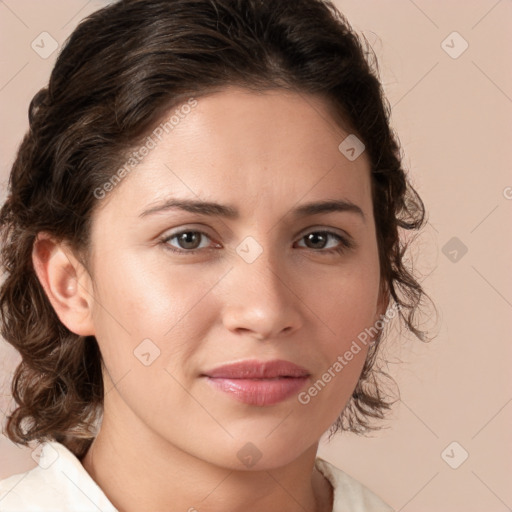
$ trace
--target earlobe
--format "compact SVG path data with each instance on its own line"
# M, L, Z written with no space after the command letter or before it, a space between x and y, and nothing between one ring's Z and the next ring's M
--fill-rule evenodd
M63 242L57 242L50 235L40 232L33 245L32 258L34 269L41 285L61 322L71 331L77 334L86 336L95 334L92 319L92 311L93 297L91 293L90 278L83 266L76 258L70 248Z
M388 289L387 291L387 287L384 287L384 288L381 292L378 305L378 313L379 317L385 315L386 312L389 306L390 299L390 295Z
M381 320L386 313L389 305L390 299L390 294L388 288L384 282L381 287L379 292L379 296L377 304L375 319L374 323L376 324L379 320Z

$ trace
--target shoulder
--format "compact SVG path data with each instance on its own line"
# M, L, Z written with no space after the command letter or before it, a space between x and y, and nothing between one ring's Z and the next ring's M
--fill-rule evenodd
M76 456L63 445L57 442L51 441L41 444L41 453L38 464L35 468L23 473L16 474L0 481L0 512L53 512L71 510L79 512L93 511L116 512L116 510L106 497L103 492L86 471Z
M394 512L393 508L384 502L381 498L360 482L343 471L322 458L317 457L315 463L320 472L328 479L333 488L333 512Z

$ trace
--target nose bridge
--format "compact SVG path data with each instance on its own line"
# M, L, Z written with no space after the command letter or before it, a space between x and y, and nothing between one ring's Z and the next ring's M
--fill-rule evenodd
M232 330L240 329L253 331L260 337L269 337L276 336L283 331L295 330L300 325L300 313L297 306L292 284L288 282L285 256L278 254L278 248L269 246L272 235L265 237L266 242L261 243L254 237L247 237L237 246L232 270L229 277L230 283L228 293L230 299L226 301L229 305L225 311L224 320L226 327Z
M263 236L256 237L252 236L246 237L239 245L236 249L238 260L235 265L239 271L245 285L243 286L246 292L250 292L265 293L269 295L268 299L275 299L279 298L289 301L289 291L286 293L285 260L285 255L278 255L279 248L272 241L272 234L267 233L263 242Z

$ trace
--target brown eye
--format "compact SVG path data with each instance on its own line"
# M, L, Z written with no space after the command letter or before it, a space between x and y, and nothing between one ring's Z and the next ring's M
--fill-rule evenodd
M197 232L193 232L189 231L191 232L186 232L175 235L181 248L186 249L195 249L199 247L199 243L202 235Z
M311 248L316 249L321 249L325 248L325 246L329 237L324 233L319 232L315 232L307 235L303 238L306 240L306 244Z
M336 233L328 231L313 231L300 239L306 241L306 247L321 252L329 253L336 252L343 252L347 249L351 249L354 245L352 242ZM330 237L338 242L337 246L326 248Z
M201 240L204 238L210 239L203 231L189 230L187 231L183 231L166 236L162 241L170 251L181 253L193 253L201 249L206 248L208 246L200 247ZM170 241L176 239L177 246L169 243Z

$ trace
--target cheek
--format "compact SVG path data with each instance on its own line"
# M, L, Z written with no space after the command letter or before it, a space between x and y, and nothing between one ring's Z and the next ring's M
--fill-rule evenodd
M193 277L192 266L166 266L159 262L152 264L141 263L142 259L135 255L114 261L105 259L97 273L97 300L95 304L95 321L96 335L108 375L107 387L111 388L114 382L119 394L130 409L152 423L151 414L162 413L162 418L168 419L169 406L183 411L189 406L190 396L180 384L185 380L183 373L188 370L187 362L206 332L206 307L212 307L207 295L216 280L206 274L199 279Z
M207 318L213 315L211 302L207 297L223 272L203 272L198 280L198 269L191 265L166 265L165 257L149 262L136 253L114 260L105 258L96 274L97 290L94 310L96 335L108 366L109 360L115 371L125 372L135 363L138 352L156 354L155 365L172 369L179 366L179 361L194 351L194 340L203 338L207 328Z
M323 420L326 429L335 421L346 405L352 394L361 374L369 348L370 338L365 331L374 324L378 289L378 285L368 280L368 274L351 273L350 275L340 275L339 282L335 284L331 282L322 293L318 293L312 298L315 308L325 327L323 336L319 336L317 348L321 356L321 367L309 386L298 396L298 401L304 408L305 417L313 415Z
M378 266L359 264L340 268L339 272L332 273L329 278L314 278L315 285L310 281L307 296L312 308L331 335L325 338L332 340L331 350L340 350L344 344L355 338L368 327L376 321L377 306L379 291L379 277Z
M377 259L369 259L366 265L362 261L345 269L340 269L335 278L318 280L317 283L322 283L321 287L309 287L316 292L309 294L311 308L317 315L321 322L325 335L318 338L323 364L322 373L316 376L321 380L313 394L325 387L327 391L322 391L325 400L338 403L343 406L357 383L367 355L371 338L369 329L375 324L379 289L379 275Z

